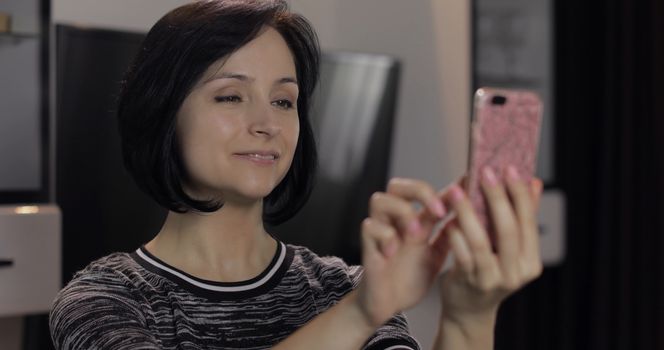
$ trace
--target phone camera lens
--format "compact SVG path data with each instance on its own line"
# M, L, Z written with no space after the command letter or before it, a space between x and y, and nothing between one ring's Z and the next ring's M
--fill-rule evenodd
M506 97L498 95L494 96L493 95L491 102L494 105L504 105L506 101Z

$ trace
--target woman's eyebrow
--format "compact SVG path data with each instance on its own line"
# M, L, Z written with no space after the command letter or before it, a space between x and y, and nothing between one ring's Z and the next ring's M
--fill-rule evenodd
M276 82L276 84L280 84L291 83L298 85L297 79L293 77L283 77L285 78L278 79Z
M255 78L247 76L247 75L239 73L227 72L220 72L222 73L216 74L205 81L204 84L218 79L234 79L238 80L242 82L251 82L255 81ZM276 80L274 85L277 85L289 83L293 83L297 85L297 79L293 77L288 76Z
M204 83L208 83L209 82L220 79L235 79L244 82L250 82L254 80L256 80L255 79L243 74L238 73L226 72L222 72L214 75L207 79Z

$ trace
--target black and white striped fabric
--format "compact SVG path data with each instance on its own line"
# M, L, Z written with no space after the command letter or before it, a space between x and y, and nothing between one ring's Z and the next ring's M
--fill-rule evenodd
M358 284L363 270L357 266L348 267L340 258L318 256L306 248L279 243L277 251L269 266L258 276L248 281L229 283L213 282L197 278L166 264L141 247L133 253L116 253L97 260L75 275L73 280L56 296L50 316L51 333L56 349L266 349L278 343L314 317L331 307ZM419 349L419 345L409 334L407 321L400 313L379 329L365 344L364 349Z

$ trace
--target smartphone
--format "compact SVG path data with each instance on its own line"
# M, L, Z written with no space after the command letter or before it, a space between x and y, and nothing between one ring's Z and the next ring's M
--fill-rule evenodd
M542 102L538 95L532 91L491 88L480 88L475 93L472 119L470 130L470 143L468 165L465 184L465 188L480 220L486 228L495 247L495 233L482 190L480 184L484 167L489 166L493 169L501 183L507 166L514 165L522 179L531 179L535 174L542 114Z

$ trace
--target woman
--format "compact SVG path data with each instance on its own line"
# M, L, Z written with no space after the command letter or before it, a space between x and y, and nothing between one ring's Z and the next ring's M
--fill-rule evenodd
M437 193L426 183L408 179L392 179L384 193L376 193L370 201L370 216L362 223L363 269L348 266L336 258L321 258L305 248L282 243L265 231L263 223L279 224L296 214L310 193L316 156L307 110L317 78L319 53L316 36L304 18L289 12L284 0L262 1L215 0L194 2L171 11L152 27L124 82L118 110L125 165L141 189L170 211L164 224L155 238L131 254L118 253L99 259L78 273L56 298L50 317L52 337L57 349L265 349L419 349L418 343L410 336L401 310L411 307L426 295L449 251L455 254L455 267L442 281L441 298L443 307L435 349L491 349L496 313L502 299L541 273L534 211L542 184L522 182L514 170L506 174L506 187L486 168L483 186L497 231L496 254L459 185ZM433 240L428 236L437 222L445 216L446 208L458 214Z

